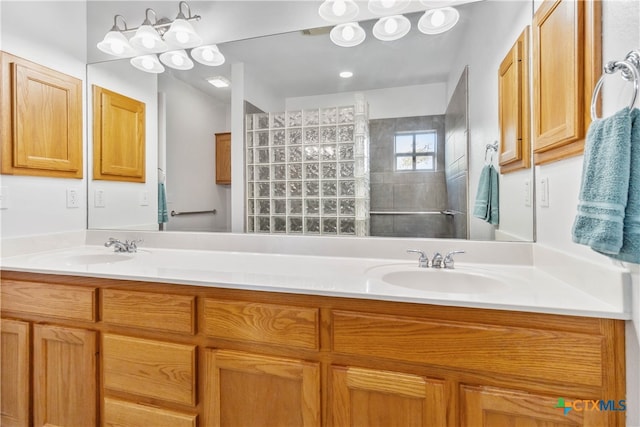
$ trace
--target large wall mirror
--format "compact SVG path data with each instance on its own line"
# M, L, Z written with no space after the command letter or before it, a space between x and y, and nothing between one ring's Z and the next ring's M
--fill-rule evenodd
M500 138L498 111L498 69L502 61L531 20L532 2L518 0L450 1L461 13L456 27L440 35L424 35L416 27L427 6L416 0L403 12L413 24L408 34L399 40L383 42L371 35L374 22L365 2L358 2L364 14L360 24L367 34L364 42L350 49L333 45L328 34L332 25L318 18L319 1L291 2L189 1L191 12L202 16L194 26L206 43L216 43L227 62L214 68L196 64L192 70L180 71L168 68L161 74L144 73L131 66L128 59L109 59L94 47L113 24L114 14L123 15L131 28L141 24L146 8L153 8L157 15L174 19L179 2L155 1L147 2L93 1L88 3L88 97L94 84L146 103L146 182L128 183L88 179L88 228L158 230L158 183L164 182L168 212L174 212L162 229L173 231L224 232L246 230L247 209L258 209L247 201L246 115L327 109L351 105L363 99L368 106L370 236L459 238L534 241L533 166L499 176L499 226L472 216L482 170L489 161L498 166L497 155L486 148ZM234 172L231 185L216 184L216 134L232 132L232 168ZM408 139L433 138L425 146L433 156L412 171L402 170L403 141ZM230 88L214 88L205 80L220 76L230 80ZM93 141L92 111L88 111L88 141ZM353 72L352 78L340 78L342 70ZM94 155L89 143L89 165Z

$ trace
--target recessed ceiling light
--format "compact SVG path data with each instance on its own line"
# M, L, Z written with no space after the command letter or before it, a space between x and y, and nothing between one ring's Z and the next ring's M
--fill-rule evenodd
M343 71L339 73L339 76L342 78L349 78L353 76L353 72L349 71Z
M230 86L230 81L224 77L220 76L215 76L217 77L212 77L207 79L208 82L217 88L222 88Z

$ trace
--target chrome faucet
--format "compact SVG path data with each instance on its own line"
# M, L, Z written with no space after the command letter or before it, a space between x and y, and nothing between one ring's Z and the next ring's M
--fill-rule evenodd
M432 260L431 264L432 268L442 268L443 264L443 259L442 255L438 252L436 252L433 257Z
M113 238L109 238L109 240L103 246L108 247L114 246L114 252L125 252L130 253L137 252L137 243L141 243L141 240L135 241L137 240L128 241L126 239L124 243L117 239Z
M453 269L454 267L454 262L453 255L456 254L460 254L465 253L465 251L457 250L456 251L452 251L447 254L443 261L444 267L444 268L449 269Z
M407 253L416 253L420 254L420 256L418 262L418 267L422 268L426 268L429 266L428 259L425 253L426 252L424 252L420 250L411 249L407 250Z

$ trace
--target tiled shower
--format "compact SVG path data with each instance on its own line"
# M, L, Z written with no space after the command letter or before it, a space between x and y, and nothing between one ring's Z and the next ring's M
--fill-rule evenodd
M356 99L355 105L281 112L250 114L246 116L247 216L247 232L274 233L369 236L369 152L367 106L364 99Z

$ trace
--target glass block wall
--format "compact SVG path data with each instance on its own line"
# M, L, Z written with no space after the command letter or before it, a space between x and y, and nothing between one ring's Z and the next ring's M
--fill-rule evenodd
M369 234L369 165L367 105L363 100L357 100L355 105L339 107L247 115L246 155L247 177L247 232L278 233L364 236Z

